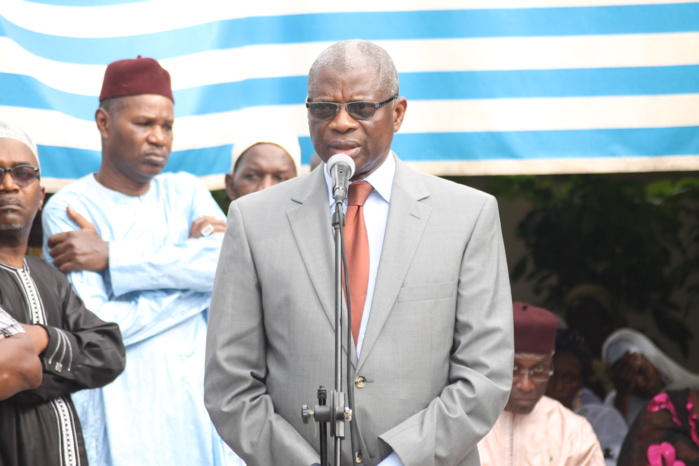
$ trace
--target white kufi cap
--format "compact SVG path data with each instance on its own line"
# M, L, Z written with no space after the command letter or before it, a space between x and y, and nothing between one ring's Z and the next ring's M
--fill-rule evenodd
M268 128L263 130L261 129L248 132L243 135L234 145L232 151L232 160L231 171L233 171L238 160L248 149L257 144L263 144L265 143L277 145L286 151L293 161L297 174L300 174L301 151L298 137L290 130L283 128L278 128L270 129Z
M9 138L17 140L25 144L30 149L37 159L37 163L39 163L39 159L38 150L36 145L25 131L16 125L15 125L4 120L0 120L0 138Z

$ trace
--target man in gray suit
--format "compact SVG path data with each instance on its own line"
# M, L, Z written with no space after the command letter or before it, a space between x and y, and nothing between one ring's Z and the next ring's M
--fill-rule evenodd
M352 181L367 180L374 188L364 206L370 253L368 286L358 339L349 343L354 395L355 453L347 439L343 442L342 465L479 465L476 443L490 430L507 401L512 382L513 352L512 304L496 200L485 193L411 170L390 151L394 133L400 129L407 106L406 98L398 97L398 78L394 64L384 49L365 41L343 41L324 50L313 65L308 76L308 120L315 149L325 163L333 154L346 153L357 165ZM319 461L317 426L303 423L300 406L313 403L318 386L334 387L334 267L331 180L325 168L237 200L231 206L214 288L207 343L205 402L221 437L250 465L310 465Z

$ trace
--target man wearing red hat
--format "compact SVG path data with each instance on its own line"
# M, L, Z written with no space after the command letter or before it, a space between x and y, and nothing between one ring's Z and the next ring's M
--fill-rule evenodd
M45 258L67 275L88 308L104 319L121 325L128 362L124 373L104 389L88 391L76 397L90 463L110 465L201 465L224 464L224 455L237 462L213 428L203 403L203 368L208 306L226 219L206 187L194 176L183 173L162 173L170 155L173 138L174 102L169 73L153 58L138 58L113 62L107 67L95 117L102 144L102 160L99 170L64 188L49 200L43 216Z
M488 435L482 439L478 446L482 466L570 465L581 466L605 464L602 452L595 433L587 420L571 411L558 402L544 395L548 381L553 373L552 364L557 326L557 318L547 310L519 302L514 302L514 327L515 349L512 390L505 409Z

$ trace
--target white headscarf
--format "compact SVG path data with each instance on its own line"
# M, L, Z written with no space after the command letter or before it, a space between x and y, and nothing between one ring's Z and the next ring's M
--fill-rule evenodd
M9 138L17 140L25 144L30 149L37 159L37 164L40 164L39 159L38 150L36 145L25 131L16 125L4 120L0 120L0 138Z
M622 357L626 351L640 353L657 369L665 382L664 390L679 390L689 388L699 388L699 376L685 369L660 350L650 339L641 333L628 328L623 328L614 332L605 340L602 350L602 357L605 363L612 364Z

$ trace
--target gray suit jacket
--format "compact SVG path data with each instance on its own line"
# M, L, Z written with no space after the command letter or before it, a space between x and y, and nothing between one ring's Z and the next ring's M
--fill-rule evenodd
M353 372L367 381L362 388L355 387L355 421L361 436L355 440L367 465L377 464L394 450L406 465L479 465L476 445L496 421L508 398L513 364L512 303L496 200L488 194L412 170L398 159L384 244L376 281L376 288L360 360L351 347ZM302 423L301 405L315 405L318 385L334 388L334 245L325 180L321 169L241 199L231 205L214 288L207 344L205 402L214 423L224 440L250 465L309 465L319 460L316 422ZM343 465L353 465L349 437L343 443ZM332 463L333 439L328 442Z

